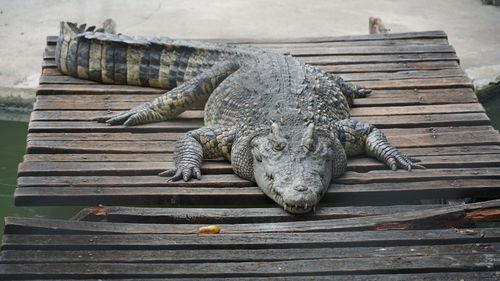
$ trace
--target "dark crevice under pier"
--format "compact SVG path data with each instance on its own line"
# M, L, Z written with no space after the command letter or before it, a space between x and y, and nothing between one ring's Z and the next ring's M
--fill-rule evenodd
M162 91L157 89L101 84L61 75L54 64L55 37L48 37L39 89L29 125L27 150L18 172L18 187L15 195L16 205L89 205L71 220L7 218L0 256L0 279L65 279L170 279L197 280L202 279L283 280L500 280L500 272L500 138L474 94L470 80L459 66L459 60L444 31L278 40L219 40L236 44L249 44L295 55L302 61L342 75L347 81L373 88L373 93L367 99L358 99L351 111L353 118L370 122L382 130L393 144L409 155L421 159L426 170L392 172L378 161L365 157L350 159L346 173L335 181L315 214L293 217L277 207L252 183L235 176L229 164L221 161L205 161L202 167L203 180L170 183L156 174L173 166L172 155L176 138L184 132L202 126L202 109L184 112L177 120L134 127L108 126L90 120L96 116L126 110L159 95ZM196 235L198 227L217 223L222 229L218 235ZM144 206L152 207L112 207L113 205Z

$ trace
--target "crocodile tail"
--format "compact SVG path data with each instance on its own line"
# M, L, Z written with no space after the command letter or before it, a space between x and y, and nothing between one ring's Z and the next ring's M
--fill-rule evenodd
M61 22L61 29L56 48L56 61L58 68L61 72L75 77L113 84L124 84L167 89L171 89L192 78L211 67L216 63L238 55L238 50L233 47L224 45L182 40L174 40L165 37L155 38L146 38L139 36L130 36L108 33L103 29L94 30L93 28L85 30L85 26L78 26L74 23Z

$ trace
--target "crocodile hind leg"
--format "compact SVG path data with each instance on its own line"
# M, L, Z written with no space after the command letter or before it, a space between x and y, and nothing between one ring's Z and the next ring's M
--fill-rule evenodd
M150 102L142 104L122 113L110 116L104 116L93 119L99 122L105 122L111 125L115 125L122 124L126 126L136 125L160 121L164 121L175 117L184 111L191 108L196 104L204 103L215 89L222 81L239 68L239 64L232 62L224 62L214 66L206 71L177 87L169 91Z
M337 131L337 136L344 147L347 156L353 156L365 153L380 160L393 170L397 170L397 168L403 168L409 171L413 168L425 168L422 166L414 163L419 161L409 157L402 153L396 148L391 145L383 133L372 125L351 119L344 119L336 123Z
M229 161L231 157L231 149L235 139L236 133L236 129L232 127L227 127L219 125L215 125L210 127L204 127L190 131L177 140L174 157L176 169L168 170L159 174L161 176L169 176L171 181L176 181L182 179L186 181L193 178L201 179L201 172L200 170L202 159L213 159L222 157Z

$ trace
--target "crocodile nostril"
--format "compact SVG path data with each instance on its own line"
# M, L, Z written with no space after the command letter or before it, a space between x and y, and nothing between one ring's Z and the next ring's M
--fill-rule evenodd
M302 192L308 190L308 188L306 186L302 185L297 185L293 187L295 188L294 189L297 191Z

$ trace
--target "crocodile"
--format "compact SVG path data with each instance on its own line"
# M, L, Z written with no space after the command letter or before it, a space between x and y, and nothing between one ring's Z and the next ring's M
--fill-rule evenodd
M230 162L235 173L242 178L256 183L264 193L290 213L300 214L313 211L332 183L333 179L343 174L347 165L347 157L364 154L377 158L393 170L423 168L416 159L410 158L391 145L383 133L372 125L350 118L349 109L355 99L367 96L372 90L345 82L340 76L325 72L316 67L302 63L292 56L255 47L189 40L176 40L165 37L146 37L107 33L102 30L62 21L55 54L57 67L64 74L109 84L124 84L165 89L165 93L153 100L121 113L107 116L98 116L93 120L111 125L130 126L173 119L184 111L204 105L204 127L187 132L177 140L174 156L175 168L158 174L169 177L169 181L201 179L201 159L224 159Z

